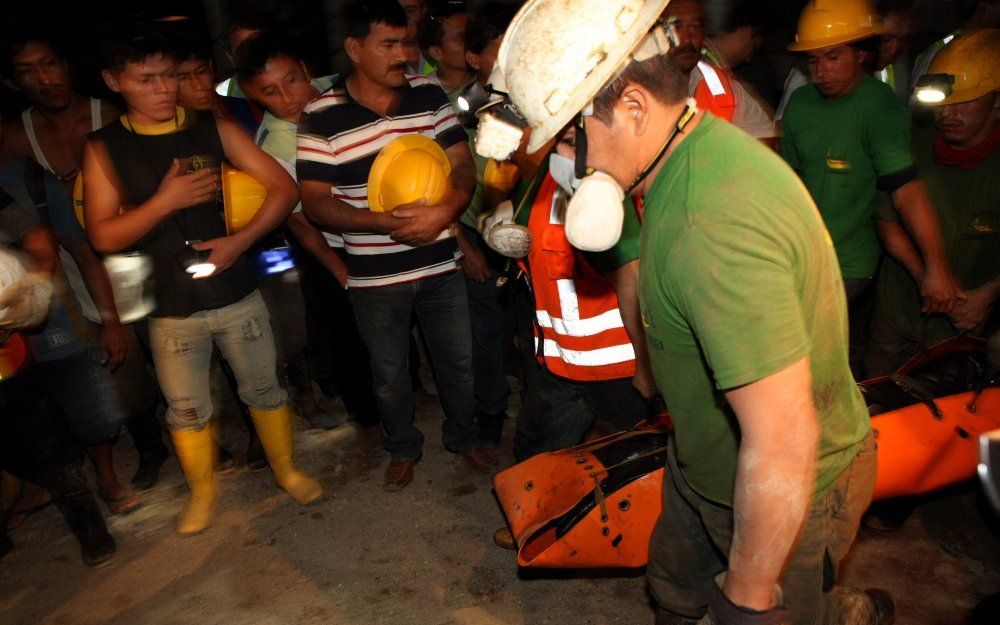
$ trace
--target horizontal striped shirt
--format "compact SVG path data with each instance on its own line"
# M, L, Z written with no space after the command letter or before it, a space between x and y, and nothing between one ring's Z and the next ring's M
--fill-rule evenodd
M367 182L371 167L378 153L393 139L406 134L421 134L436 140L445 149L466 139L466 134L459 124L443 89L434 81L425 77L407 76L408 84L401 87L388 115L383 117L355 101L348 93L345 78L338 79L331 87L306 107L298 127L296 171L299 180L312 180L330 183L332 196L360 209L369 210ZM374 287L407 282L455 271L458 252L455 237L444 232L434 244L415 247L396 242L383 233L343 232L347 255L348 286L352 288Z

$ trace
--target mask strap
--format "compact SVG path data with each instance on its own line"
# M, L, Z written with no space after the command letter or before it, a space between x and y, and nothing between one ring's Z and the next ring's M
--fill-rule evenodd
M575 146L575 177L581 179L593 172L587 169L587 161L588 143L585 129L584 114L579 114L576 119Z
M664 144L659 150L656 155L625 190L626 197L649 175L666 153L678 135L681 133L698 111L697 107L692 100L689 100L685 108Z

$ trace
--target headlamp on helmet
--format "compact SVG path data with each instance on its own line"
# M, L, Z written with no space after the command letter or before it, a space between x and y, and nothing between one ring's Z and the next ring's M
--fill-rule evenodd
M915 88L915 96L918 101L925 104L936 104L943 101L952 94L955 81L955 76L951 74L939 74L926 74L920 77L917 82Z

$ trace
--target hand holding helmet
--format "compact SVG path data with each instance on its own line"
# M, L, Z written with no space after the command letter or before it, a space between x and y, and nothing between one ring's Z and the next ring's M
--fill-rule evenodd
M512 202L508 200L499 204L494 212L481 215L479 223L479 229L490 248L504 256L517 259L527 256L531 246L531 233L526 227L516 223L514 219L514 210Z

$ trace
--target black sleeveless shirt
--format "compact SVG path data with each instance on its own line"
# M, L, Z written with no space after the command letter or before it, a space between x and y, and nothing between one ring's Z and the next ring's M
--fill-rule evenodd
M133 247L149 255L152 261L156 307L151 317L186 317L196 312L220 308L237 302L256 289L256 280L246 256L241 257L231 268L210 278L195 280L184 269L178 257L187 250L186 241L205 241L227 235L220 203L214 200L178 210L163 220ZM91 138L103 143L111 160L117 178L116 182L124 204L136 206L148 200L155 192L174 159L207 160L219 166L226 158L213 115L189 111L182 127L178 132L159 135L138 134L129 130L118 120L91 134Z

